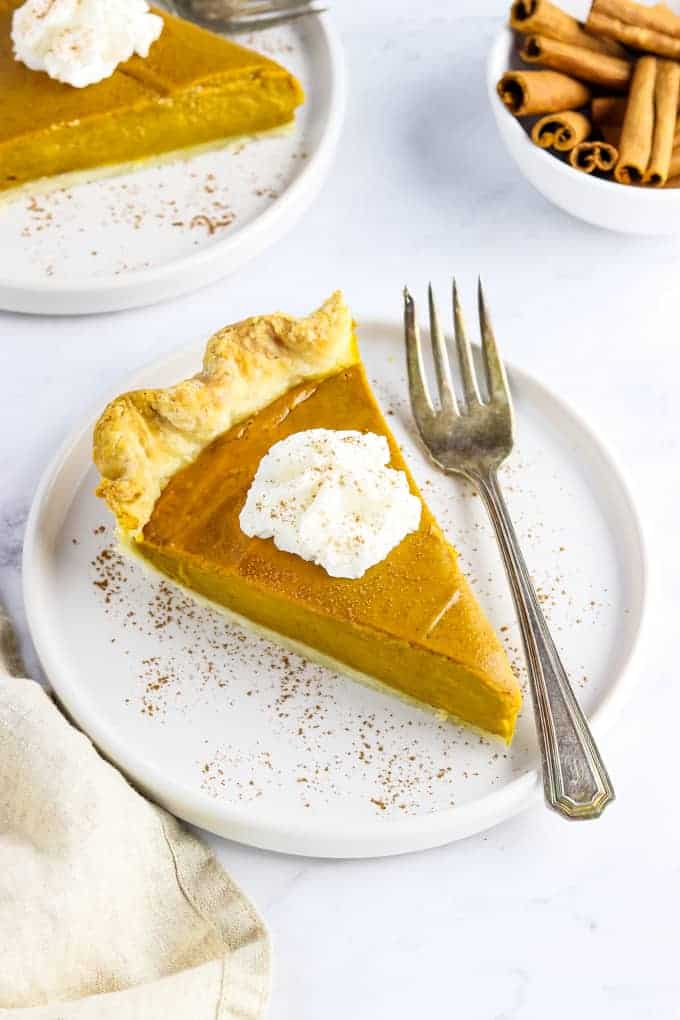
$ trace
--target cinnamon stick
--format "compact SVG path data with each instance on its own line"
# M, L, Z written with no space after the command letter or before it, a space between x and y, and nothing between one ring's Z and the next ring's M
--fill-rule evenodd
M608 143L618 147L627 103L626 97L620 96L593 97L590 107L590 116L593 124L600 132Z
M626 184L637 184L642 183L657 187L662 186L668 180L677 126L677 111L680 92L680 65L673 61L660 59L652 56L642 56L637 63L624 118L619 145L620 159L615 172L616 180Z
M607 173L611 171L617 163L618 151L615 147L605 142L597 141L584 141L573 148L569 155L569 162L571 166L588 174L598 171Z
M584 114L574 111L565 111L542 116L534 125L531 131L531 139L541 148L564 152L569 151L576 145L588 138L591 132L591 122Z
M642 182L655 187L661 187L668 178L676 127L676 116L680 86L680 64L670 60L658 60L656 74L654 98L654 123L651 152L648 165Z
M618 128L613 125L608 126L606 125L601 130L604 140L618 148L620 143L621 134L620 125ZM677 126L673 137L672 150L673 151L680 146L680 127Z
M590 106L590 118L594 127L601 133L606 141L618 147L628 98L621 96L603 96L592 98ZM680 119L676 119L673 137L673 148L680 145Z
M680 186L680 145L676 145L673 149L669 165L668 176L666 184L676 187Z
M509 71L504 74L497 85L497 92L507 109L517 116L552 113L576 108L584 105L589 101L591 93L587 86L571 77L549 70L528 70L526 71Z
M586 22L586 28L596 35L620 42L634 49L673 59L680 58L680 17L663 4L657 4L651 7L626 0L594 0Z
M597 37L587 32L579 21L547 0L514 0L510 13L510 25L514 30L525 34L538 35L581 46L594 51L622 57L626 56L626 50L613 40Z
M626 97L622 96L599 96L594 98L591 103L591 112L594 123L599 126L602 123L609 122L622 124L627 103Z
M654 105L657 59L651 56L643 56L637 60L623 123L619 148L620 154L614 175L616 180L625 184L641 183L649 162L652 146L654 127Z
M518 55L525 63L538 64L614 91L625 91L631 79L633 66L629 61L606 54L593 52L582 47L538 35L527 37Z

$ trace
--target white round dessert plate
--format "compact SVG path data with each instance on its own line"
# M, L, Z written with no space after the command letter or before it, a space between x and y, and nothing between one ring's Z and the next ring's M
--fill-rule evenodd
M94 493L97 477L90 458L93 418L81 424L57 455L40 484L28 521L24 551L24 594L31 633L48 678L62 704L98 747L143 790L178 816L225 837L272 850L332 857L387 855L439 845L488 828L541 798L532 708L526 686L519 635L503 569L483 507L470 486L435 470L419 445L408 410L400 325L377 322L360 327L362 352L377 395L427 501L460 551L463 567L521 676L526 695L512 747L309 661L247 630L118 551L111 514ZM517 450L503 470L503 482L538 592L579 698L598 735L615 714L633 678L631 662L642 622L646 569L641 529L631 497L607 450L572 409L529 375L510 369L517 417ZM197 371L204 343L147 367L130 382L130 387L167 385Z
M312 16L236 39L278 61L298 76L307 95L292 127L253 138L242 138L216 150L196 153L118 175L44 192L40 186L16 197L0 196L0 309L41 314L78 314L118 310L164 300L197 289L235 270L283 235L314 200L331 166L342 123L345 101L344 66L339 42L326 16Z
M509 27L503 27L492 45L487 62L487 88L489 100L500 135L520 171L543 196L572 215L599 227L625 233L645 235L665 235L680 233L680 188L661 189L624 186L614 181L577 171L553 153L540 148L533 143L523 123L507 110L497 94L496 85L506 70L518 67L536 71L536 66L523 65L515 54L516 48L514 34ZM583 0L566 0L561 5L582 21L587 16L588 4Z

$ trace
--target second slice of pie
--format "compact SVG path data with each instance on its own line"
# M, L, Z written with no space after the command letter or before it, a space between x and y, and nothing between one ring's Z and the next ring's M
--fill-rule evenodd
M231 137L262 132L289 123L305 97L297 79L278 63L221 36L159 10L153 12L163 18L163 30L145 58L134 56L103 80L80 89L53 79L43 72L31 70L13 56L11 37L12 15L22 0L0 0L0 193L43 178L56 179L65 174L82 174L87 178L93 172L159 158L165 154L202 146L218 146Z
M501 643L481 609L459 567L457 555L426 506L371 391L356 344L351 315L337 292L314 314L302 320L280 314L250 319L219 331L208 343L201 373L168 389L130 392L117 397L104 412L94 431L94 460L102 476L98 491L115 514L123 540L162 573L317 660L385 684L395 691L510 741L521 701L520 690ZM315 429L344 430L384 437L389 445L390 467L405 474L410 492L421 501L420 523L383 558L356 578L331 576L322 566L277 547L271 538L248 537L239 520L258 467L273 445L293 435Z

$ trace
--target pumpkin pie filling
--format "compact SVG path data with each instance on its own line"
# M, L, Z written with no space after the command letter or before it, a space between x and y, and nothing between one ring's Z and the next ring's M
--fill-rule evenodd
M275 62L194 25L157 10L164 22L163 31L145 59L135 56L117 68L109 78L79 90L31 69L14 59L10 35L12 13L21 0L0 0L0 94L3 100L0 121L0 192L36 179L144 160L192 147L215 144L231 137L274 129L293 120L296 107L303 101L303 91L295 77Z
M352 339L344 341L340 370L299 380L257 410L205 442L162 482L159 495L146 512L137 487L127 485L132 448L120 446L128 430L128 415L143 442L143 455L135 446L135 456L145 456L162 411L155 390L126 395L106 411L95 434L95 458L105 478L99 491L108 499L138 553L173 580L274 634L304 647L308 654L378 681L411 698L510 740L521 699L518 686L500 643L458 566L457 556L424 502L418 529L408 535L382 560L357 579L330 576L322 567L276 547L271 539L250 538L240 529L239 516L260 460L274 443L294 433L314 428L359 430L387 437L391 454L390 466L405 472L412 492L423 500L372 393ZM269 360L284 356L288 340L269 319L233 327L241 332L229 355L229 367L205 357L226 393L233 383L234 366L245 356L249 365L255 349L264 344L267 352L254 358L266 375L272 371ZM159 456L168 457L168 444L177 443L177 421L185 425L188 408L198 402L195 379L192 388L170 399L177 414L171 432L163 425ZM144 432L138 430L140 409L152 406L155 417L145 417ZM135 522L121 513L120 499L135 510ZM308 332L315 340L319 332L318 318Z

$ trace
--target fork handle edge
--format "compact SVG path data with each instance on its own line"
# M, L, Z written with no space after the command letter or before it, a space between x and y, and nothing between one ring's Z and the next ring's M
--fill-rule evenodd
M543 783L548 804L569 819L584 819L598 817L615 796L612 784L587 722L576 699L536 595L503 494L494 471L486 475L477 475L471 479L477 487L490 515L513 595L521 631L531 686L543 768Z

